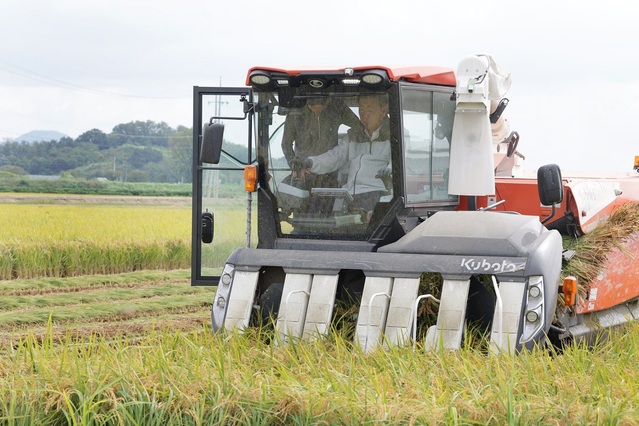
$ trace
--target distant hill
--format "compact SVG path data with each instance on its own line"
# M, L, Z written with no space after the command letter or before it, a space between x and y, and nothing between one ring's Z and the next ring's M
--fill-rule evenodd
M67 137L67 135L63 133L57 131L45 130L34 130L13 139L15 141L19 142L23 141L30 142L38 142L43 141L48 142L54 140L59 140L64 137Z

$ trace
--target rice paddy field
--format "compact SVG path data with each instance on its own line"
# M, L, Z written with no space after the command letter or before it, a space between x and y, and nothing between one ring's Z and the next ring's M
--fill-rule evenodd
M469 346L456 353L424 351L421 345L380 349L367 355L337 332L321 339L284 345L271 341L269 330L253 330L245 334L213 334L208 323L214 288L190 287L190 201L186 199L162 199L18 196L0 194L0 391L0 425L110 425L325 424L470 424L475 425L576 424L639 425L639 325L622 328L590 347L568 346L561 353L542 349L518 355L488 355ZM228 205L228 214L243 226L242 205ZM219 235L224 246L242 245Z

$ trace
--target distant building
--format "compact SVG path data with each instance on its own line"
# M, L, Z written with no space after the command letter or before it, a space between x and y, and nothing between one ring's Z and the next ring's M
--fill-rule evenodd
M28 175L29 179L40 180L56 180L60 178L60 176L58 175Z

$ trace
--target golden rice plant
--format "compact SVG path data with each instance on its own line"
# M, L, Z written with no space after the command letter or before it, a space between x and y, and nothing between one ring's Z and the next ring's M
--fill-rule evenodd
M177 333L159 325L133 343L124 335L117 339L92 336L82 345L70 333L55 341L52 331L40 339L27 335L11 347L0 364L0 419L9 424L102 424L142 424L146 425L189 424L279 424L394 425L398 424L543 425L601 424L634 425L639 421L639 381L633 379L639 351L639 330L635 324L613 333L607 342L598 342L591 350L578 346L569 346L560 355L537 350L516 357L489 355L464 347L459 352L427 351L420 347L396 346L367 353L338 335L330 338L294 341L287 345L265 345L256 329L243 334L213 333L205 329Z
M108 274L145 269L174 269L189 268L191 260L191 211L189 207L114 205L74 205L0 204L0 279L29 278L45 276L57 277L93 274ZM239 216L237 221L243 225Z

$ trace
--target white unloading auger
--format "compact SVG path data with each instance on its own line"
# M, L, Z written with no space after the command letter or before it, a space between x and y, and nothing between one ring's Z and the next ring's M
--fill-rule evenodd
M515 132L509 134L509 125L501 115L508 101L503 99L511 84L511 75L499 67L490 55L475 55L464 59L459 64L457 70L456 104L455 117L451 140L449 194L475 196L495 194L495 175L494 144L499 144L513 138L519 139ZM495 123L491 123L491 114L497 111Z

